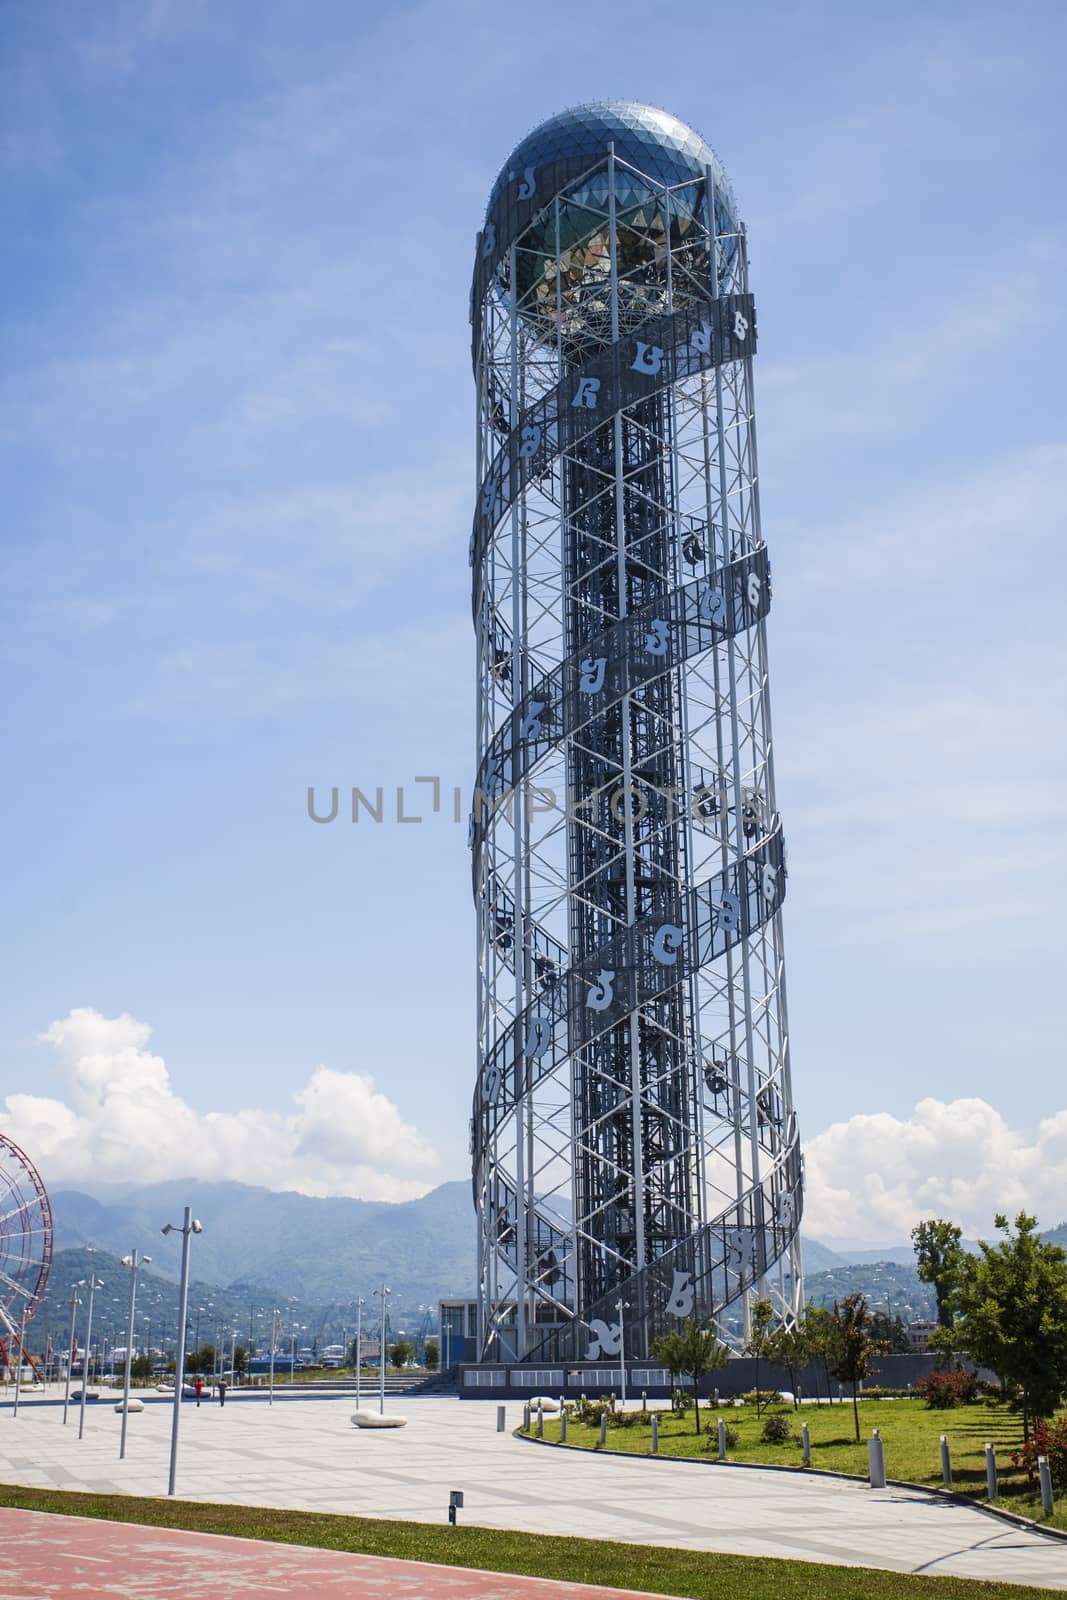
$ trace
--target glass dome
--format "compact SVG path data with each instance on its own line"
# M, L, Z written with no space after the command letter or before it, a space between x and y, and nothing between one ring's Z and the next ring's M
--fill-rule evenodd
M545 163L585 157L593 167L614 142L617 163L615 189L619 332L623 334L652 317L707 295L709 265L706 169L711 167L716 186L716 230L719 235L736 233L736 204L725 171L711 147L689 126L668 113L633 101L605 101L574 107L547 120L520 141L494 184L486 214L491 214L504 188ZM558 210L559 234L556 238L556 207L546 207L519 238L516 253L517 300L524 321L539 339L555 341L559 331L569 358L578 359L612 340L610 202L606 167L573 184L563 184ZM735 249L730 244L719 257L724 289ZM505 261L497 272L502 291L510 298L509 269Z
M727 217L736 217L736 203L727 175L717 155L697 131L668 112L635 101L609 100L580 105L560 112L535 128L518 144L498 176L489 197L487 216L491 212L501 190L509 181L520 179L527 168L571 156L588 155L591 161L607 153L608 144L614 141L616 156L668 186L694 179L703 181L706 166L711 166Z

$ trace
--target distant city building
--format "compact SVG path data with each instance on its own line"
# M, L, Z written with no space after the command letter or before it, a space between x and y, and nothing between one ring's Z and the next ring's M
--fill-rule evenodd
M917 1319L908 1324L908 1337L914 1352L920 1354L927 1354L929 1347L930 1339L939 1327L937 1320Z

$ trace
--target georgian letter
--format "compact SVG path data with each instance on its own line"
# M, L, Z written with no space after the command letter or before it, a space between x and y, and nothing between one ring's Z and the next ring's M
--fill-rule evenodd
M769 902L774 900L777 888L777 869L773 864L765 863L762 868L761 877L761 892L763 899Z
M684 931L680 926L668 923L658 929L653 940L652 953L655 960L662 965L669 966L676 964L679 952L682 946Z
M672 1286L665 1309L669 1315L679 1318L686 1318L692 1315L694 1299L694 1288L691 1273L674 1269Z
M522 428L520 437L519 456L525 459L532 457L540 447L542 439L542 428L536 424L529 424Z
M614 971L602 969L598 974L598 981L590 990L586 1003L588 1008L597 1011L604 1011L612 1004L614 997Z
M551 1018L538 1014L531 1017L523 1054L529 1059L538 1060L544 1055L551 1041L552 1029Z
M725 598L721 590L712 587L708 584L701 584L698 589L698 611L701 618L714 623L719 622L723 615L725 608Z
M762 586L760 576L755 571L750 571L747 576L746 583L746 598L750 607L757 609L760 603Z
M661 370L663 362L664 352L662 348L656 345L650 345L638 340L636 344L636 356L631 365L631 370L650 375L658 374Z
M535 700L530 703L528 714L520 723L519 736L523 741L541 738L543 733L541 714L546 708L547 702L540 702Z
M729 891L723 890L718 908L718 926L725 930L734 930L739 926L740 916L740 905L737 895Z
M534 168L529 165L525 170L517 192L517 199L522 200L527 200L532 198L536 191L536 184Z
M483 259L487 259L494 251L496 244L496 234L495 225L490 221L486 227L483 234L481 254Z
M651 619L649 625L650 630L645 639L645 653L655 656L661 657L666 655L669 642L668 625L664 619Z
M712 328L710 322L705 321L691 334L690 347L699 354L710 355L712 348Z
M749 330L749 326L748 322L739 309L734 312L733 327L734 336L737 340L743 342L746 338Z
M595 409L598 404L599 392L601 385L601 379L593 377L581 377L578 382L578 386L572 401L572 407Z
M600 692L604 683L607 660L602 657L590 657L582 660L580 664L581 670L581 676L579 682L580 691L587 694L595 694Z

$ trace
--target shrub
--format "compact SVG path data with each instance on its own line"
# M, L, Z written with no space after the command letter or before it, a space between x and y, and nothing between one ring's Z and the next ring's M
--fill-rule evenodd
M934 1371L920 1378L915 1385L915 1391L929 1409L949 1409L958 1407L974 1400L976 1393L976 1380L973 1373L959 1371Z
M763 1441L774 1444L785 1443L792 1437L793 1431L792 1424L787 1416L780 1413L768 1415L764 1422L761 1436Z
M1039 1455L1047 1458L1054 1487L1063 1490L1067 1489L1067 1417L1062 1416L1050 1422L1043 1419L1036 1419L1031 1437L1020 1449L1012 1451L1010 1459L1015 1467L1024 1466L1031 1486L1037 1481L1037 1462Z
M706 1431L708 1436L704 1446L704 1450L717 1452L718 1446L718 1431L717 1422L713 1424L709 1422ZM736 1449L740 1442L740 1436L736 1430L727 1424L725 1430L725 1443L727 1450Z
M674 1389L672 1396L672 1410L679 1415L683 1415L693 1407L694 1401L693 1396L687 1391L680 1389Z
M740 1399L746 1404L753 1404L766 1405L783 1403L780 1391L760 1391L752 1390L741 1394Z

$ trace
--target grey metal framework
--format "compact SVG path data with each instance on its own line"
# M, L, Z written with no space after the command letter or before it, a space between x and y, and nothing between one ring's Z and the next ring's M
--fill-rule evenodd
M470 551L478 658L478 772L471 826L473 884L478 913L478 1070L472 1118L473 1186L479 1221L479 1348L482 1361L648 1357L650 1339L691 1314L742 1340L755 1294L771 1298L787 1321L803 1301L797 1236L802 1203L801 1162L791 1093L780 914L786 879L781 824L775 804L765 628L771 573L760 529L752 389L756 328L743 229L723 167L698 134L665 113L624 101L565 111L524 139L497 180L478 241L471 307L478 418L477 501Z

